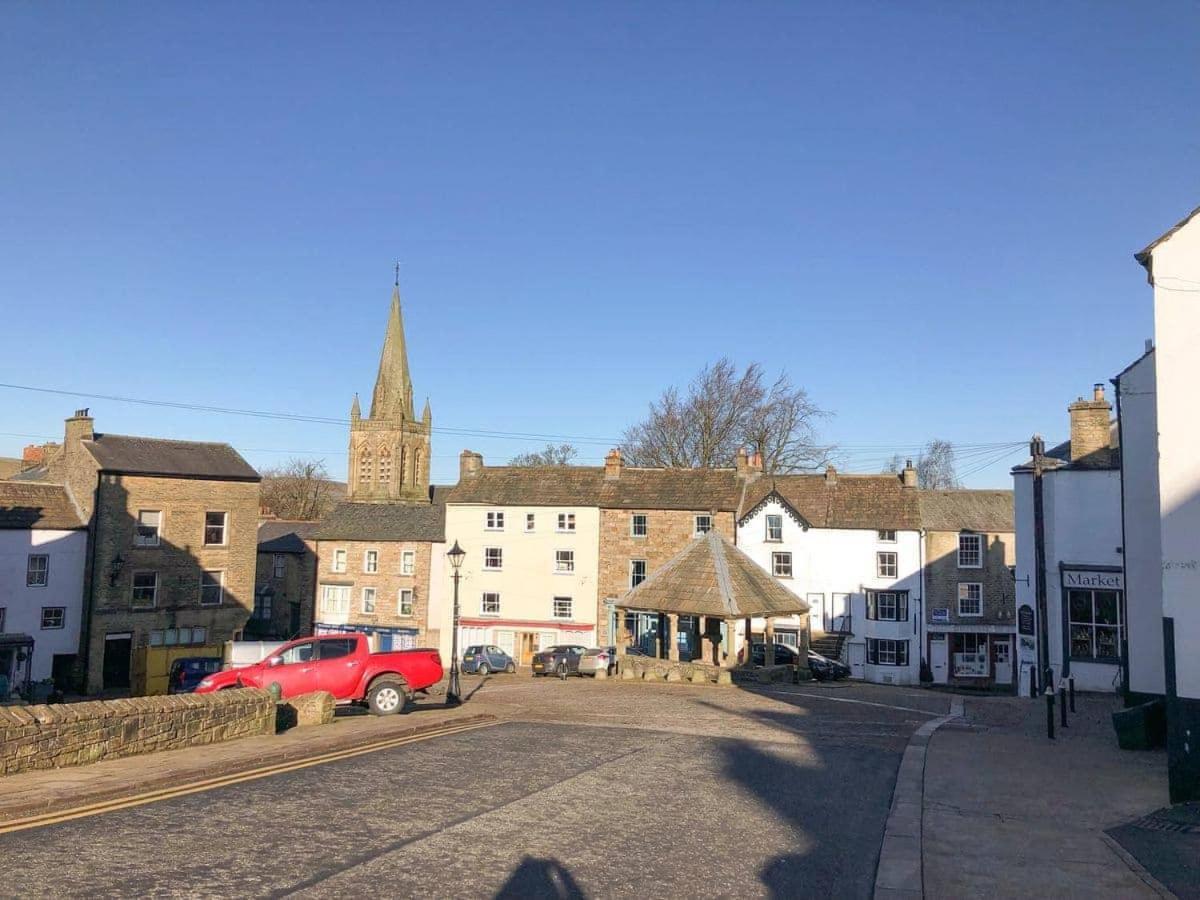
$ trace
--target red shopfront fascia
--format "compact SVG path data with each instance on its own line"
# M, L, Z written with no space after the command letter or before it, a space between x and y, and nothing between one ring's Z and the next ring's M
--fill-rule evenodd
M514 620L495 618L474 618L460 617L459 623L461 627L503 627L525 629L547 630L551 629L569 631L592 632L597 628L594 624L582 623L560 620Z

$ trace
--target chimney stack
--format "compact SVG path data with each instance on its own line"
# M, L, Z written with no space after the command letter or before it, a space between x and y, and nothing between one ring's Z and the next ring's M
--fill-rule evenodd
M94 436L94 423L88 408L75 410L74 415L65 421L65 444L68 454L82 440L92 440Z
M827 486L835 486L837 483L837 473L836 469L832 464L828 464L825 471L825 482Z
M918 485L918 472L911 459L907 460L904 468L901 473L902 483L903 487L909 489L915 489Z
M472 479L479 475L483 467L483 458L481 454L468 450L463 450L460 455L460 481Z
M759 452L750 453L745 447L739 447L735 455L735 465L737 478L747 480L753 480L762 474L762 458Z
M1094 384L1092 400L1079 399L1068 407L1070 419L1070 460L1072 465L1081 468L1109 468L1112 462L1110 426L1111 416L1111 406L1105 398L1104 385Z
M609 451L605 458L605 480L615 480L619 479L622 471L623 463L621 452L619 448L614 448Z

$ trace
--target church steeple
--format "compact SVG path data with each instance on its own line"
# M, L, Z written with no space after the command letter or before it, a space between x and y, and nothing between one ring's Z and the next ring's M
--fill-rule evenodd
M411 421L415 418L403 323L399 288L397 283L393 291L388 323L369 415L372 420Z

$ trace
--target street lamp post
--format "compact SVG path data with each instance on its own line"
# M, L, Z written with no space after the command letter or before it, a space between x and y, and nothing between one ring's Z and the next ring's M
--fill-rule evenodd
M460 613L459 596L460 569L466 553L460 548L457 539L447 555L451 565L454 588L453 597L452 641L449 683L446 695L446 706L461 706L458 654L458 640Z

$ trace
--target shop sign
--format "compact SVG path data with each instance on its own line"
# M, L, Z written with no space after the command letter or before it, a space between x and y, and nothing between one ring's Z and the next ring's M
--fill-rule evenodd
M1063 587L1070 589L1105 590L1110 591L1124 591L1123 572L1080 570L1062 570L1062 581Z
M1018 611L1018 633L1024 635L1033 635L1035 631L1034 609L1028 604L1022 604Z
M948 623L950 619L950 613L949 608L931 608L930 612L931 618L931 622L936 623Z

